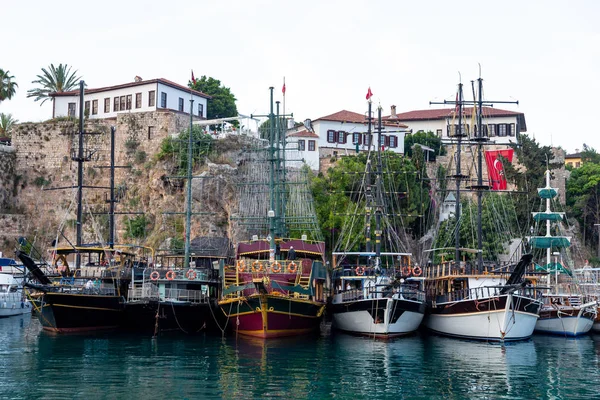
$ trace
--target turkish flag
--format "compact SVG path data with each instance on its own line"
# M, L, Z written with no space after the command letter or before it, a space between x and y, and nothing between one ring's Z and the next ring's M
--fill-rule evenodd
M366 97L367 101L368 100L373 96L373 94L370 87L369 86L368 91Z
M505 175L504 168L502 161L499 157L501 156L511 162L513 158L514 149L507 149L503 150L493 150L485 151L485 157L488 170L489 182L492 190L507 190L507 183Z

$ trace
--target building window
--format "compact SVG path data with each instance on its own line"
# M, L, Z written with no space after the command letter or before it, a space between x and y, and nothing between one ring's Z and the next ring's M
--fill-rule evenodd
M161 92L161 108L166 108L167 106L167 93L163 92Z
M330 143L335 143L336 141L336 132L333 130L328 130L327 133L327 142Z
M509 126L508 136L515 136L516 132L515 127L515 123L511 123Z
M120 110L119 103L119 97L114 97L113 111L116 112Z
M142 106L142 93L136 93L136 108L141 108Z
M362 135L359 133L353 133L353 137L352 142L354 145L359 144L359 145L362 144Z
M148 126L148 140L150 140L154 137L155 127L153 126Z
M489 137L492 137L497 135L497 133L496 124L488 124L488 129Z
M182 112L184 111L184 100L183 98L179 98L178 110Z
M580 162L576 162L575 165L576 168L578 168L582 165L581 164Z
M104 101L104 113L110 113L110 98L105 98Z
M198 115L199 117L203 117L203 104L199 103L198 106Z
M308 151L315 151L316 145L316 141L314 140L308 140Z
M298 140L298 150L300 151L304 151L305 149L305 140Z
M120 99L120 109L121 111L125 111L126 109L126 96L121 96Z
M97 115L98 113L98 100L93 100L92 103L92 115Z
M363 142L365 146L369 146L371 145L371 141L372 135L368 134L364 134L364 137Z
M507 136L508 132L507 131L508 124L498 124L498 135L499 137L503 137Z
M71 117L75 117L76 111L76 103L68 103L68 116Z
M84 112L85 115L89 115L90 111L90 101L85 101Z
M132 95L127 95L126 98L126 108L127 110L131 110L132 108Z
M338 131L337 134L337 142L341 144L345 144L346 142L346 132L342 131Z
M386 135L381 135L380 138L380 146L384 147L384 146L388 147L389 145L389 137Z
M392 148L397 148L398 146L397 140L397 136L393 135L390 135L389 138L389 147Z
M459 133L458 131L459 127L458 123L453 125L448 125L447 128L448 136L456 136L460 134L461 136L468 135L469 133L469 127L466 123L462 125L462 129Z
M155 91L153 90L154 91L149 91L149 97L148 106L150 107L154 107L155 105Z
M442 135L443 130L441 129L437 129L436 132L437 137L441 137Z

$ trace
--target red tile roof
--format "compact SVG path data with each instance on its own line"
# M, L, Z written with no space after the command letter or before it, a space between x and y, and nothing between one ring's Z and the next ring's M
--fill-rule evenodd
M287 134L287 137L300 137L315 138L319 138L319 137L316 133L312 132L310 132L307 130L300 130L302 131L295 132L291 132Z
M361 114L345 110L343 110L333 114L319 118L314 121L330 121L348 123L354 123L367 124L367 119L366 114ZM383 121L383 124L387 126L394 126L403 128L407 128L407 126L403 124L399 123L392 123Z
M211 96L199 91L193 90L188 87L184 86L163 78L157 78L159 79L154 79L136 82L131 82L124 84L106 87L90 89L86 89L85 92L86 94L90 94L137 86L155 83L159 83L187 92L191 92L196 95L207 99L211 99ZM79 90L71 90L73 91L51 93L50 96L73 96L79 94Z
M401 113L397 113L395 118L392 120L398 120L403 122L412 121L437 120L441 120L452 116L455 108L445 108L443 109L435 109L417 110ZM491 107L483 107L483 117L517 117L520 121L522 131L526 131L526 127L524 115L523 113L499 109ZM473 111L472 107L463 108L464 116L471 117ZM391 116L383 117L389 120Z

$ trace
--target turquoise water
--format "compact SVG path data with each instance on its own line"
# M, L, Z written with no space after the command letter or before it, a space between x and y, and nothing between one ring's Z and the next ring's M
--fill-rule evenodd
M265 399L374 399L600 399L600 335L576 339L536 336L530 341L506 345L471 342L421 334L388 342L329 333L316 337L262 341L239 338L163 336L156 339L131 335L107 334L96 336L57 336L44 333L35 318L12 317L0 320L0 399L244 399L248 398Z

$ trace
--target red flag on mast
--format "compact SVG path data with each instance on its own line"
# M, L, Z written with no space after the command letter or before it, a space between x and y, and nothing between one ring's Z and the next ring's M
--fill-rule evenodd
M503 150L491 150L485 151L486 162L488 170L488 174L491 190L507 190L507 184L504 169L500 156L506 159L510 163L512 162L514 150L512 149L505 149Z
M368 100L373 96L373 94L370 87L369 86L368 91L366 97L367 101Z
M191 74L191 79L193 84L196 85L196 80L194 76L193 69L191 72L192 76Z
M286 89L285 79L283 84L282 91L282 92L285 97Z

